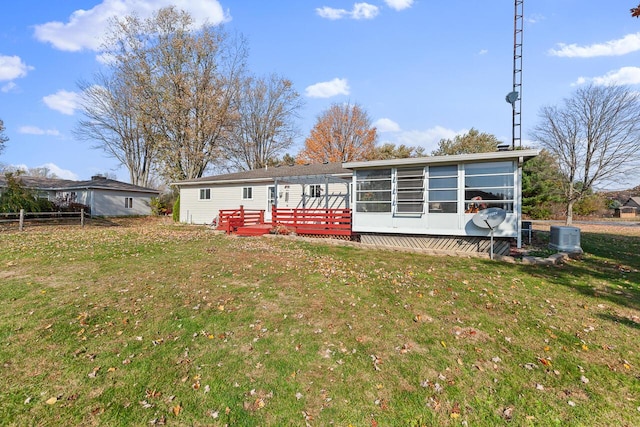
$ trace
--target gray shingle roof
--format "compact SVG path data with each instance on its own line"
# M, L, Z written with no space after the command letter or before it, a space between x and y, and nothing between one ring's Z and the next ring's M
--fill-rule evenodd
M268 181L276 178L291 177L317 176L326 175L339 175L347 177L352 174L352 170L343 168L341 163L324 163L320 164L310 164L287 166L289 165L264 168L199 178L174 182L172 185L180 186L194 184L229 182L258 181L261 180Z
M86 189L101 189L122 191L148 193L159 194L159 191L150 188L138 186L102 177L89 180L79 181L50 178L23 176L18 176L25 187L35 189L56 191L54 190L67 191ZM6 179L4 175L0 175L0 187L6 187Z

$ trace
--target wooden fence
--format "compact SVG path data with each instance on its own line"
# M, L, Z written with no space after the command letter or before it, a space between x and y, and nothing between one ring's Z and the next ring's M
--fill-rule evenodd
M26 222L58 221L62 219L70 219L77 218L81 226L84 227L86 215L84 209L79 212L25 212L22 208L20 212L10 213L0 213L0 223L9 223L18 222L20 231L23 231L25 223Z

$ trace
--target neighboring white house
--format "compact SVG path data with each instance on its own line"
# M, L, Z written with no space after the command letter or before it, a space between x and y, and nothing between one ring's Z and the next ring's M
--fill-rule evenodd
M488 236L491 230L476 226L472 220L477 211L485 208L496 207L506 210L506 220L493 230L496 237L517 238L519 248L521 243L522 166L524 161L538 155L539 150L515 150L485 153L345 163L344 167L353 170L354 205L352 215L353 231L357 233L388 233L408 235L469 236Z
M241 206L250 210L265 210L265 220L270 222L272 205L281 208L350 208L350 188L352 172L343 168L342 163L326 163L271 167L176 182L171 184L179 187L180 197L180 221L193 224L211 224L218 215L220 210L230 210L237 209Z
M64 204L76 203L88 206L92 216L104 216L108 217L125 216L142 216L151 214L151 199L159 196L159 191L106 178L100 175L91 177L91 180L79 181L23 176L18 177L24 186L37 191L38 195L51 201ZM4 176L0 176L0 193L6 185L6 180Z

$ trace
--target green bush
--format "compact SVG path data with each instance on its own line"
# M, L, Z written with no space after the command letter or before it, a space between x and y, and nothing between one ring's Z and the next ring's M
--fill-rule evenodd
M6 187L0 195L0 212L19 212L22 208L27 212L38 212L42 211L39 201L35 192L25 187L19 177L19 174L7 173L5 174L6 182Z
M172 217L174 222L179 222L180 220L180 197L178 196L173 206Z

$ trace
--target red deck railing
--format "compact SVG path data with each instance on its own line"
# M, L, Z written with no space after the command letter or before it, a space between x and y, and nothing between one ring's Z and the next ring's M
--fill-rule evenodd
M271 222L266 222L264 216L264 210L247 210L241 205L239 209L231 210L219 210L217 229L224 231L228 234L233 233L244 227L271 225L275 227L282 227L291 232L303 235L327 235L352 236L352 224L351 209L323 209L319 208L309 209L290 209L273 207Z
M250 225L264 224L264 210L246 210L242 205L240 208L235 210L219 210L217 229L223 230L228 234L236 231L240 227L244 227Z
M297 234L322 235L335 235L350 236L352 233L351 209L294 209L276 208L274 207L272 211L272 223L276 226L282 226L293 229Z

